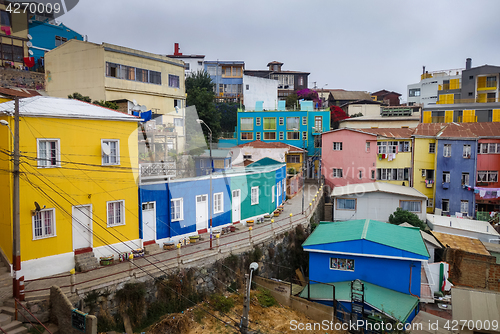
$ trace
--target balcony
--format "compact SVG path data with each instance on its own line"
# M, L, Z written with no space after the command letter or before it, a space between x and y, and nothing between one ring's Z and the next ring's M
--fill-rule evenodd
M140 163L140 176L141 180L149 180L161 178L162 179L166 177L171 178L176 176L176 161L168 161L161 163Z
M442 188L445 189L449 189L450 183L448 182L443 182L442 184Z

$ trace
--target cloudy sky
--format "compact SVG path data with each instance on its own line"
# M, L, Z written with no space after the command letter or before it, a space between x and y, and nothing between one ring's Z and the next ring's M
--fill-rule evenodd
M106 42L159 54L172 54L175 41L179 43L183 54L204 54L206 60L243 60L247 69L265 69L268 62L276 60L284 63L283 69L310 72L309 86L316 84L318 88L339 88L350 90L376 91L383 89L398 91L406 102L406 85L419 82L423 64L430 71L465 68L465 58L472 57L472 67L486 64L500 65L500 0L342 0L245 0L165 0L80 0L75 8L58 19L81 34L87 35L90 42Z

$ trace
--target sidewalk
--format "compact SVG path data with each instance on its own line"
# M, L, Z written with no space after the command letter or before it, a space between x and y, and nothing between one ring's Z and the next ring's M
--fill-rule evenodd
M180 266L184 268L191 267L201 260L204 264L211 263L232 253L238 254L248 251L253 247L250 242L248 228L241 223L238 231L220 236L218 251L216 245L217 239L213 238L213 249L209 250L209 234L202 235L203 241L181 247L181 257L178 257L178 249L162 251L156 254L134 259L133 264L128 261L108 266L104 266L93 270L81 273L76 273L75 278L76 293L82 298L87 291L103 288L143 277L147 275L158 277L169 271L178 269ZM278 217L272 217L275 224L269 223L255 224L252 231L252 243L256 244L271 238L276 234L295 227L300 224L307 223L312 211L309 204L317 193L318 189L317 184L305 184L304 203L305 213L302 215L302 191L285 203L283 213ZM67 296L71 296L70 273L64 273L53 276L25 282L25 289L26 301L40 300L48 297L50 293L50 286L58 285ZM12 286L0 288L0 304L11 297ZM312 207L316 208L316 200Z

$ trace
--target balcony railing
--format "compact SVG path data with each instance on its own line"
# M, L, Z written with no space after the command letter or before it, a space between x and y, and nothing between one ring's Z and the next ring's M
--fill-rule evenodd
M140 163L140 173L141 179L146 180L162 177L176 177L176 161L167 161L169 162L157 163Z
M436 104L462 104L481 103L489 103L500 102L500 98L472 98L470 99L455 99L454 98L453 103L445 103L438 101L437 100Z

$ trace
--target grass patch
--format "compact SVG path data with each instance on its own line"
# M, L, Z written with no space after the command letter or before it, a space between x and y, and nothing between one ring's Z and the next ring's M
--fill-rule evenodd
M214 308L216 310L223 313L226 313L231 310L234 306L234 300L225 296L221 294L214 294L209 297L210 303Z
M257 297L258 301L262 306L263 307L271 307L278 304L276 300L271 294L269 291L261 288L258 289Z

